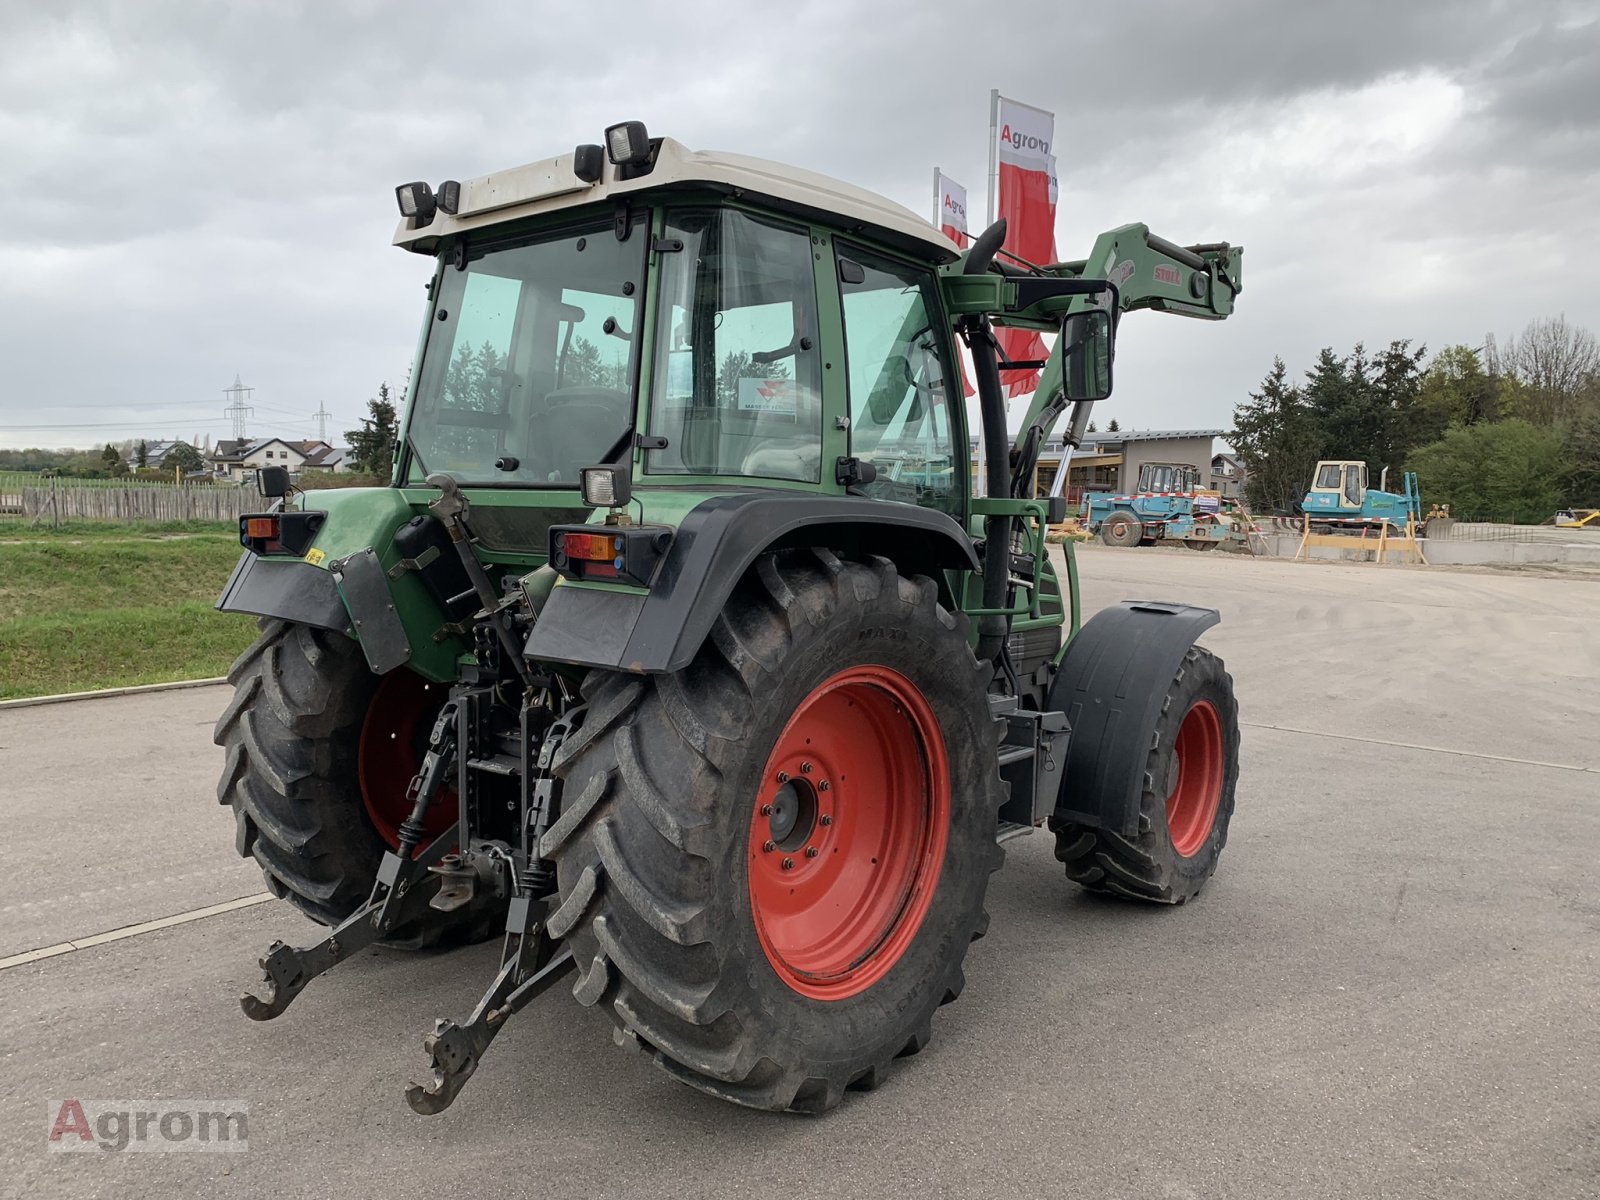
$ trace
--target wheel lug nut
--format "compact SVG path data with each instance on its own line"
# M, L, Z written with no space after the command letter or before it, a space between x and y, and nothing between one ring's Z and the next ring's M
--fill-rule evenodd
M813 765L808 761L802 763L800 768L802 773L809 774L813 771Z
M812 846L808 846L805 851L806 858L816 858L819 852L816 847Z
M793 868L794 862L792 858L786 857L782 860L782 869L789 870Z
M776 849L776 845L775 841L769 839L764 842L762 848L764 852L768 853L772 852Z
M781 784L789 781L790 777L788 773L784 771L779 771L776 776L777 782Z
M760 810L761 815L770 816L773 810L773 806L769 803L765 803L761 805Z
M830 814L822 814L819 819L822 826L831 826L833 819Z
M827 780L821 780L818 785L818 790L821 792L828 792L831 788L831 783Z

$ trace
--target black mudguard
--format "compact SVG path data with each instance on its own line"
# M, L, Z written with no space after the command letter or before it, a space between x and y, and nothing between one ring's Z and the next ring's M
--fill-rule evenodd
M1072 729L1066 766L1053 820L1103 828L1129 837L1137 835L1143 777L1153 729L1169 685L1190 646L1221 617L1215 610L1176 603L1126 600L1095 615L1073 639L1048 694L1046 708L1064 711Z
M739 580L764 551L795 546L825 545L843 554L881 554L894 560L903 573L931 575L945 591L942 573L947 568L976 572L980 568L969 538L954 519L942 512L862 497L754 492L721 495L692 508L681 523L647 596L567 586L554 588L529 637L525 654L535 660L644 673L671 673L689 666Z
M350 617L333 577L329 572L298 559L263 559L247 551L241 558L223 589L215 606L218 610L278 618L318 628L345 633L353 633Z

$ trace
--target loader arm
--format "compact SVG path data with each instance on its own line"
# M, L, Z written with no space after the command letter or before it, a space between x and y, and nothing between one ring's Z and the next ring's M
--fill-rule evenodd
M1241 288L1243 248L1222 243L1182 247L1151 234L1147 226L1136 222L1100 234L1086 260L1054 264L1041 269L1047 278L1104 278L1117 287L1119 313L1145 309L1216 321L1229 317ZM1067 405L1063 395L1063 354L1059 340L1047 360L1014 444L1026 456L1031 442L1035 451L1049 438ZM1053 331L1063 316L1094 303L1093 297L1075 296L1064 306L1046 301L995 317L997 323ZM1075 420L1068 438L1075 446L1084 431ZM1086 424L1087 404L1080 411Z

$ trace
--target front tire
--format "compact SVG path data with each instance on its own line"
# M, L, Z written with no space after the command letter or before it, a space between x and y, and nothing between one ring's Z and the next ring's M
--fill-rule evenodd
M1071 823L1051 824L1056 834L1056 858L1065 864L1067 877L1088 890L1162 904L1181 904L1196 895L1215 871L1233 813L1238 772L1239 730L1232 681L1221 660L1201 646L1190 646L1172 681L1148 743L1137 835L1130 837L1105 829Z
M573 994L610 1012L621 1042L639 1047L676 1078L716 1096L761 1109L822 1111L838 1103L847 1087L876 1087L894 1058L923 1048L934 1010L961 992L966 947L986 926L983 900L989 876L1004 858L993 838L1003 794L985 685L991 670L974 660L963 621L941 607L932 580L902 578L887 559L848 562L820 550L765 556L740 584L690 668L668 676L591 675L584 688L590 714L558 753L564 810L542 845L557 864L561 900L549 927L571 945L581 973Z

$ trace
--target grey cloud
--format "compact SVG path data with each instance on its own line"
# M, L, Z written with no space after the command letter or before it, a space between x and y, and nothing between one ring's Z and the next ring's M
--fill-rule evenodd
M1596 25L1576 26L1584 5L1439 2L1024 4L843 3L639 6L398 3L143 3L3 6L0 89L0 201L9 215L0 243L13 280L0 333L0 426L121 411L62 407L121 401L220 423L221 389L241 370L262 405L307 414L324 401L348 428L380 379L403 375L418 325L426 263L389 249L395 182L469 176L557 152L630 115L691 144L766 155L865 184L924 212L934 164L965 181L981 214L989 87L1055 111L1062 172L1061 250L1072 255L1100 227L1138 218L1177 238L1226 237L1248 245L1247 289L1236 318L1220 327L1147 318L1128 327L1116 401L1125 422L1221 424L1278 353L1306 362L1319 345L1412 336L1438 344L1564 309L1575 322L1600 325L1589 290L1549 269L1551 229L1575 244L1600 235L1583 183L1597 171ZM1437 76L1463 88L1468 108L1448 138L1404 162L1299 165L1233 161L1228 150L1270 130L1297 104L1336 114L1349 97L1384 80ZM0 428L0 445L37 440Z

